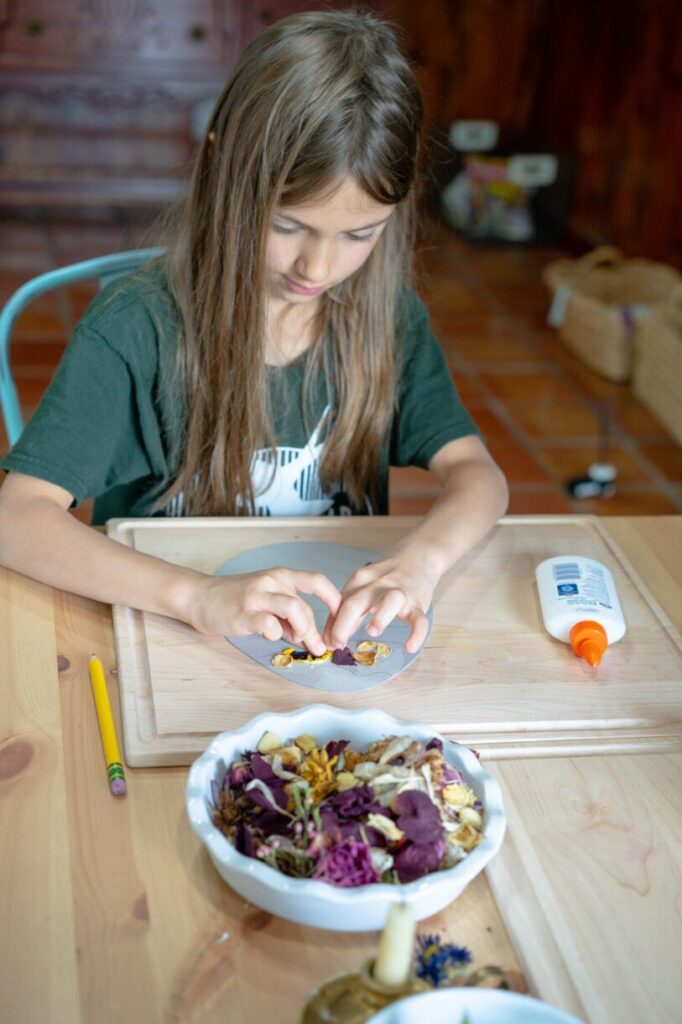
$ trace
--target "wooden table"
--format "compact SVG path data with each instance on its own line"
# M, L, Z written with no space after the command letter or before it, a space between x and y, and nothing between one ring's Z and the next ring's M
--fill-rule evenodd
M375 949L377 935L346 935L309 929L278 920L242 901L222 882L186 821L184 806L185 767L130 769L128 797L116 801L108 792L86 665L93 650L111 665L114 656L111 609L1 571L0 576L0 648L3 686L0 707L0 1016L13 1024L200 1022L294 1022L308 990L333 974L357 967ZM487 762L504 787L509 816L508 837L487 878L481 875L449 909L419 926L472 949L476 964L496 963L515 971L520 963L532 992L594 1023L677 1020L680 986L673 963L682 940L679 904L682 828L682 734L668 750L643 753ZM608 519L607 528L676 627L682 629L682 517Z

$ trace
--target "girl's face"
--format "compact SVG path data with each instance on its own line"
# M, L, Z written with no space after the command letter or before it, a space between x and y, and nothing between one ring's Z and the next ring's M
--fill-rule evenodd
M282 206L276 212L268 234L266 249L266 262L268 297L279 303L302 305L313 304L319 296L352 275L368 259L395 207L378 203L372 199L349 176L329 198L310 200L295 206Z

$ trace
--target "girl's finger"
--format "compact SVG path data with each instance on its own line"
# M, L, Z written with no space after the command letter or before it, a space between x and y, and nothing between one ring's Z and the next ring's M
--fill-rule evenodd
M329 609L332 614L336 614L342 600L341 594L335 585L323 574L296 570L291 572L291 579L292 585L297 592L311 594L322 600Z
M302 637L310 633L311 629L315 628L315 622L312 608L301 598L287 594L270 593L262 597L262 610L274 614L277 618L288 622L296 643L300 642Z
M325 653L328 648L315 625L313 625L309 632L302 636L299 642L305 646L313 655L320 656Z
M353 634L374 602L375 597L368 589L363 589L344 600L340 607L332 626L330 647L342 648L347 645L349 636Z
M259 634L266 640L275 641L281 639L283 635L283 627L275 615L267 613L254 615L251 621L252 632Z
M428 619L425 613L418 609L414 609L404 618L412 627L411 632L406 644L406 648L409 653L415 653L420 649L424 642L428 633Z
M366 630L367 634L374 637L380 636L386 627L403 611L406 601L406 596L403 590L393 589L386 593L378 604L377 608Z

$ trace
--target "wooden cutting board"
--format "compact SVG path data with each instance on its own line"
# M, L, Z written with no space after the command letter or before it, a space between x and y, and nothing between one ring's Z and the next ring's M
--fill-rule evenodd
M606 756L497 762L489 766L503 789L508 826L502 850L485 869L500 911L531 988L541 998L593 1024L680 1020L680 970L674 967L682 941L682 919L679 896L682 886L682 755L657 753L632 756Z
M682 646L679 635L596 517L583 516L507 517L441 581L434 599L434 627L423 654L393 681L368 693L324 695L287 681L252 662L221 637L204 637L181 622L127 608L113 609L126 756L130 765L190 764L216 732L230 729L267 710L287 711L316 701L350 708L376 706L397 717L431 722L435 729L476 746L485 756L505 757L612 750L679 748L682 731ZM240 550L283 541L321 539L386 551L418 521L410 517L346 519L113 519L107 526L108 535L137 550L210 573ZM551 639L542 624L534 581L536 563L555 554L585 555L606 563L612 570L628 627L625 638L610 648L597 671L574 657L568 646Z

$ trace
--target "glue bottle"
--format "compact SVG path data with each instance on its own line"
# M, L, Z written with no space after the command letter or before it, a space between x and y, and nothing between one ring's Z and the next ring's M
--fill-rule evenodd
M546 559L536 567L536 577L541 608L546 630L556 639L569 643L577 656L584 659L593 667L598 666L609 644L618 641L625 633L626 627L612 575L606 566L591 559L580 556L565 555Z

